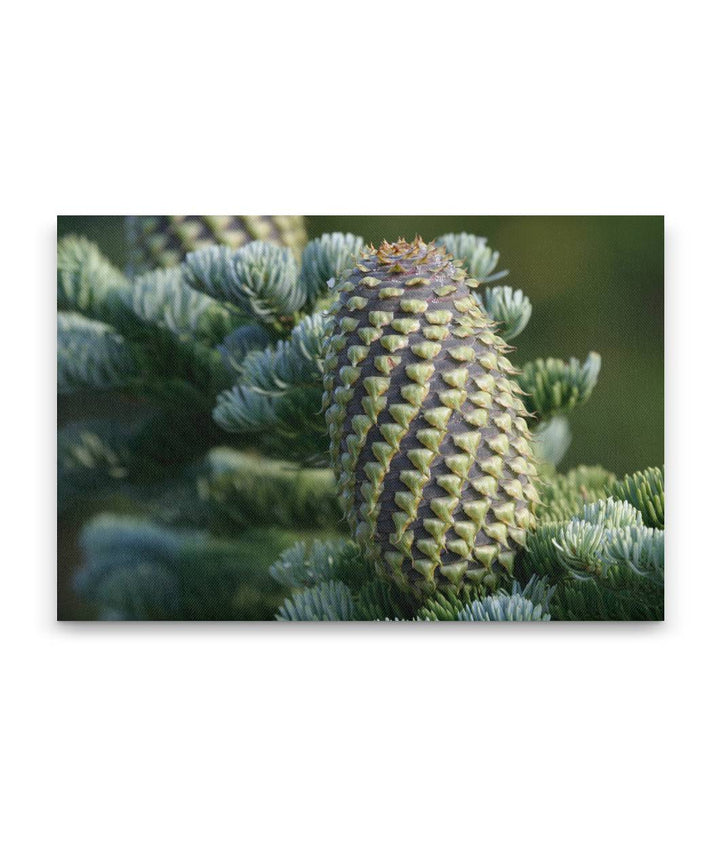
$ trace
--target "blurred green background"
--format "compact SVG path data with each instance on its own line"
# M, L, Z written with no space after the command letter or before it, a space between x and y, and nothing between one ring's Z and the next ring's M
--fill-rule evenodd
M580 463L598 463L619 474L663 463L663 320L664 232L662 217L528 216L471 217L467 216L323 216L306 218L310 239L330 231L351 231L374 243L418 234L427 240L448 232L465 231L486 236L491 246L501 253L500 267L509 269L511 275L500 282L521 288L531 299L534 313L526 330L514 343L517 349L513 359L519 365L538 356L579 357L582 361L591 349L600 352L603 362L599 382L587 405L571 413L573 442L562 464L562 470ZM126 254L122 217L62 217L58 218L58 234L80 233L97 242L105 254L123 268Z

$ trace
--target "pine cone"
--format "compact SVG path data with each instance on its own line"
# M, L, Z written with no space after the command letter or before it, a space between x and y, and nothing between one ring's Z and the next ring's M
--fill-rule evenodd
M442 588L458 591L464 588L491 590L512 576L515 553L534 523L534 507L539 498L533 480L536 475L520 388L511 377L517 373L504 354L509 349L471 294L478 285L444 249L417 239L367 249L354 269L341 278L331 318L324 381L324 404L343 511L359 544L381 574L420 597Z

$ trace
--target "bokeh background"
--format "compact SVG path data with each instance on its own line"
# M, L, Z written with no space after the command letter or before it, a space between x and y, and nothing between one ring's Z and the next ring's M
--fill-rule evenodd
M382 239L411 238L418 234L427 240L445 233L465 231L486 236L491 247L501 252L500 267L511 272L502 282L522 289L532 301L533 314L527 329L512 343L517 347L512 359L519 365L538 356L577 357L583 361L590 349L601 353L602 365L599 381L588 403L570 414L573 442L559 469L564 470L581 463L600 464L619 475L664 462L663 389L664 226L662 217L528 216L315 216L306 218L309 238L333 231L352 231L377 245ZM127 254L123 217L63 217L58 217L58 237L72 233L88 236L117 265L124 268ZM58 521L59 609L74 615L82 612L66 582L79 559L76 544L76 520ZM82 399L59 404L58 424L84 416ZM111 413L116 404L111 397L102 404Z

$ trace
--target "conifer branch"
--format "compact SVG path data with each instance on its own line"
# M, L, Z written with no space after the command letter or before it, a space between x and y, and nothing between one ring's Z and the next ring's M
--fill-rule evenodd
M645 525L661 529L664 528L664 468L651 467L642 471L627 475L613 486L613 494L621 499L625 499L640 511Z
M57 318L57 384L59 393L65 394L86 390L101 390L125 386L138 375L138 366L132 349L126 341L109 325L86 318L75 312L59 312Z
M538 359L525 364L518 379L519 384L527 396L527 408L542 420L566 413L587 401L597 382L602 362L598 354L591 352L583 365L575 358L570 358L568 363L556 358Z
M281 554L269 570L270 575L280 583L292 588L313 586L319 583L334 580L356 585L372 577L372 570L362 557L358 548L352 541L346 538L335 538L327 540L314 540L309 546L302 542L298 542Z
M213 412L214 419L222 428L232 433L257 435L264 448L270 451L286 450L286 455L296 459L326 453L327 445L325 424L321 412L322 380L322 354L324 319L321 312L304 318L292 331L290 338L269 346L263 351L251 351L240 365L239 383L234 387L220 394Z
M196 342L207 345L214 345L230 334L235 326L235 320L229 310L216 300L189 287L185 281L180 267L146 273L136 278L123 301L141 321L169 330L177 336L191 338Z
M307 301L307 295L298 281L299 273L297 264L291 250L260 241L255 241L235 251L225 247L214 246L192 252L186 258L183 268L187 285L235 308L242 317L256 320L276 330L283 330Z
M480 600L476 600L466 606L457 613L456 621L549 621L551 617L549 612L544 611L542 606L517 594L511 595L499 594L484 597Z
M282 600L282 589L265 571L270 557L288 546L296 536L292 531L265 528L246 531L241 541L222 540L197 530L180 530L136 518L105 513L95 518L84 527L81 537L84 562L75 579L77 589L86 601L96 606L103 618L134 620L221 620L264 617L270 619Z
M57 309L63 311L74 311L95 319L112 323L112 305L118 297L122 298L129 290L130 286L124 275L111 264L101 253L95 244L83 237L67 236L58 241L57 252Z
M446 248L454 258L465 263L465 267L472 277L482 284L488 283L502 278L508 274L507 270L495 272L500 256L499 252L492 250L487 244L486 238L466 233L446 234L436 239L435 243Z
M243 527L255 524L274 524L292 527L314 527L329 529L338 527L342 520L336 495L335 478L330 469L304 469L286 461L268 459L227 448L214 448L206 456L198 482L199 498L208 504L215 516Z
M238 327L225 337L222 344L218 346L224 365L231 374L237 375L241 372L242 362L249 353L263 350L273 342L273 338L267 329L255 323L249 323Z
M364 238L348 233L344 234L338 232L324 235L309 242L303 251L300 278L300 283L305 294L305 305L308 310L312 309L316 302L328 294L328 284L338 278L360 252L364 244Z
M355 619L355 605L350 588L343 583L335 580L329 580L312 587L297 592L285 601L277 615L277 619L283 621L347 621Z
M557 466L565 455L572 441L572 436L567 419L563 416L556 416L540 423L533 433L533 444L536 455L539 459L553 466Z
M529 300L520 289L513 289L509 286L494 286L485 290L485 294L482 300L476 295L477 302L490 318L498 323L500 333L505 340L509 341L517 337L526 327L532 314L532 306Z

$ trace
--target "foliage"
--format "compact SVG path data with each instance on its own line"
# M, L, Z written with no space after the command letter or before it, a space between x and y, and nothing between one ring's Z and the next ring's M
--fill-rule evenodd
M254 435L262 446L293 458L306 458L323 450L324 427L321 415L321 352L324 321L322 313L316 313L302 319L293 329L289 338L268 346L262 351L256 350L250 351L240 365L237 386L220 394L213 412L214 420L225 430L232 433Z
M202 531L180 530L133 517L105 514L95 518L85 526L81 539L84 561L76 577L76 589L87 601L98 605L100 616L107 619L164 620L221 620L246 618L269 618L281 602L282 589L264 570L263 564L293 539L293 533L285 530L265 528L247 531L242 541L228 541L215 538ZM249 612L246 603L248 592L252 594Z
M554 358L539 359L525 364L519 377L519 383L528 398L527 407L542 419L546 419L566 413L587 401L597 382L601 365L600 355L591 352L583 364L573 357L567 362Z
M456 620L464 621L550 621L550 614L543 611L542 607L519 595L512 595L502 594L489 596L480 600L476 600L462 609L457 613Z
M216 447L209 452L203 462L198 479L198 493L201 500L209 504L215 514L227 520L233 527L269 523L291 527L296 526L326 528L339 526L341 517L336 495L334 477L330 470L301 468L290 462L271 459L225 447Z
M311 306L328 293L329 283L334 282L362 249L364 242L361 237L348 233L335 233L324 235L309 242L303 252L300 278L306 297L306 305Z
M335 580L330 580L296 593L283 604L277 615L278 620L291 621L345 621L352 620L355 616L355 607L351 591L348 586Z
M499 252L492 250L487 244L486 238L466 233L448 234L438 237L435 243L446 248L453 257L464 262L467 270L472 277L482 284L488 283L506 276L509 272L505 270L495 272L500 256Z
M656 467L651 467L645 470L626 476L615 484L613 488L613 494L620 498L624 498L639 510L646 525L662 529L664 525L664 471Z
M558 465L567 451L572 441L572 437L567 419L563 416L555 416L544 422L534 431L533 444L536 455L541 461L554 467Z
M107 324L86 318L76 312L59 312L57 316L57 376L58 392L66 394L88 389L102 390L125 386L136 377L138 369L134 354L128 343Z
M532 313L532 307L528 298L518 289L513 289L508 286L496 286L491 288L487 288L483 299L478 301L482 309L494 320L499 323L499 331L505 340L509 341L517 337L526 328Z
M299 270L291 250L256 241L235 251L225 247L213 246L190 253L185 260L184 269L187 284L237 310L239 317L254 318L272 328L282 329L286 324L305 303L306 296L298 281Z

